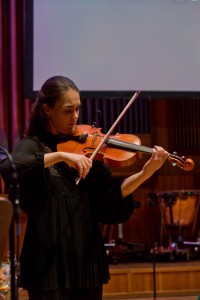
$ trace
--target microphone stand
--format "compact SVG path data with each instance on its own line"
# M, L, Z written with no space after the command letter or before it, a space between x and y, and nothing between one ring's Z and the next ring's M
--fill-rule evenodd
M6 149L2 147L0 147L0 153L4 153L9 160L10 163L11 177L10 185L8 193L9 194L9 198L13 206L14 215L11 222L10 229L9 237L10 259L10 274L11 296L10 300L18 300L18 295L17 280L19 276L20 271L19 260L19 249L20 227L20 211L19 190L18 178L17 174L16 167L13 161L12 157ZM17 227L16 231L17 235L16 256L15 255L15 237L14 233L15 229L15 223Z
M148 195L149 205L150 205L152 217L153 222L152 223L152 228L153 246L152 256L153 264L153 299L156 300L157 298L156 280L156 250L155 252L156 244L156 237L155 239L156 233L156 226L155 222L156 218L155 211L155 206L157 201L157 197L156 194L152 193L151 193L149 194Z

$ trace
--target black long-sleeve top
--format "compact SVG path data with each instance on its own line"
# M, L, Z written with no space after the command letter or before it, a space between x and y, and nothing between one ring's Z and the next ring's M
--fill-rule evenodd
M133 196L122 198L119 182L113 178L111 172L102 162L94 160L92 168L86 178L81 180L78 185L74 182L77 176L76 171L63 162L44 169L44 154L56 150L56 140L53 136L49 135L40 142L37 138L25 137L12 152L12 157L17 169L20 191L20 207L29 215L20 260L21 272L21 286L26 289L39 288L46 290L55 289L59 287L74 288L82 288L98 286L109 281L109 271L105 248L100 229L99 223L112 224L125 222L132 214L134 207ZM5 159L0 165L0 171L8 187L9 184L9 162Z

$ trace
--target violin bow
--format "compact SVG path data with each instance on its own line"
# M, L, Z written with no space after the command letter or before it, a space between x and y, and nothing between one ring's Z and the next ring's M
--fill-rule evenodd
M99 144L90 157L93 160L95 156L96 156L98 152L105 142L114 129L126 112L136 99L139 95L142 92L140 91L136 91L132 97L122 111L113 124L105 135L104 137ZM76 180L76 184L78 184L81 178L77 178Z

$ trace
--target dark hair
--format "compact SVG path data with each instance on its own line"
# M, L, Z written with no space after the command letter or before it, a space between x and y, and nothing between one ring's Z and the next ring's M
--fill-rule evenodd
M62 95L63 93L67 91L71 88L78 92L80 95L80 92L78 88L72 80L66 77L62 76L53 76L44 82L33 105L32 109L32 113L27 131L27 135L30 136L38 136L44 133L45 131L47 119L45 114L43 110L43 105L46 104L50 107L52 108Z

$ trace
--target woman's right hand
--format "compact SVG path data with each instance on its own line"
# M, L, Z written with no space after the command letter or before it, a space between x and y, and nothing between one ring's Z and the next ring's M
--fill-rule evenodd
M71 167L75 168L78 171L79 177L84 179L87 175L89 173L90 169L92 166L92 160L89 158L83 155L77 154L76 153L72 153L62 152L63 160L66 163Z
M85 178L87 175L89 171L92 166L92 159L89 158L83 155L78 154L74 153L64 152L51 152L53 153L48 153L44 155L44 164L45 168L46 168L54 164L62 161L69 165L71 167L75 168L78 172L79 177L81 178Z

